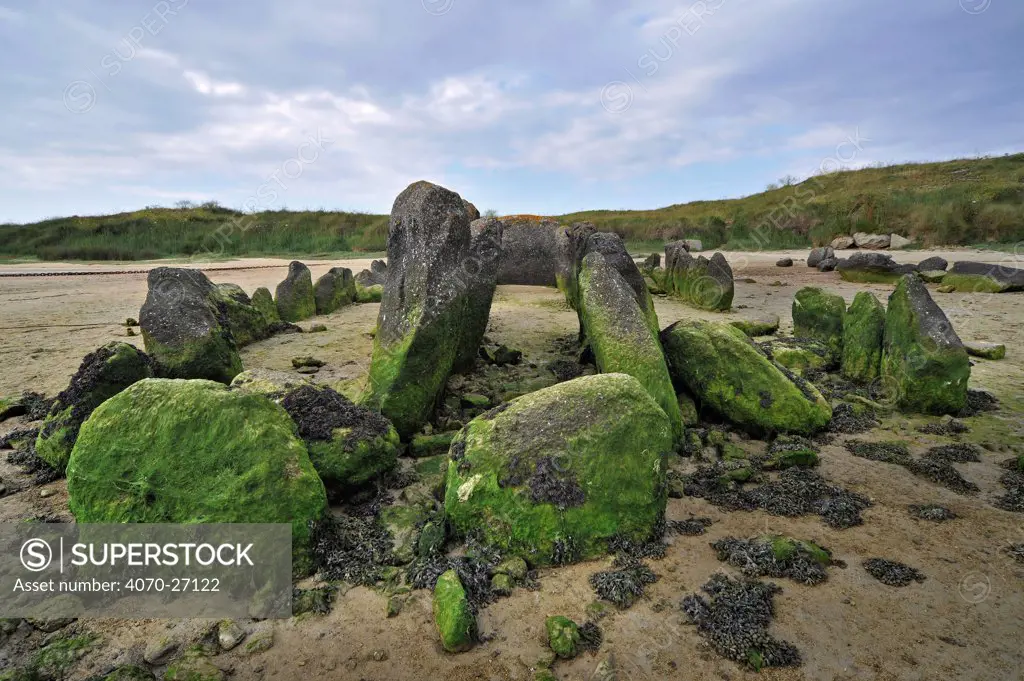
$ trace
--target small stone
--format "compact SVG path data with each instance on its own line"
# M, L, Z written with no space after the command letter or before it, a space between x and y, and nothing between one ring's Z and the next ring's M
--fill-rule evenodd
M944 285L937 287L937 291L941 293L951 293L956 290L955 286L951 285Z
M545 625L548 637L548 641L551 648L560 658L570 659L576 656L580 636L578 626L575 622L563 616L551 616L546 619Z
M310 375L315 374L319 372L319 368L314 366L304 366L306 367L301 367L297 369L297 373L305 375Z
M514 586L513 581L509 575L505 574L495 574L491 581L491 587L493 592L500 596L507 596L512 593Z
M270 629L262 629L249 635L248 640L242 648L243 655L251 655L261 653L266 651L273 647L274 640L273 631Z
M512 557L501 562L493 571L497 574L501 574L509 576L515 582L521 582L526 578L528 571L528 567L524 559L517 557Z
M996 360L1003 359L1006 354L1006 348L1004 344L975 341L964 341L964 346L969 355L990 360Z
M295 357L291 359L292 366L297 369L304 367L321 367L327 364L323 361L309 356L304 357Z
M218 641L222 649L226 651L234 648L245 638L246 634L245 630L232 620L224 620L219 624L218 631Z
M322 324L314 324L309 328L308 333L317 333L326 332L328 329L326 325Z
M124 326L129 327L138 326L139 324L137 320L133 318L127 318L124 324Z
M390 619L399 615L400 614L405 602L405 598L397 595L389 598L387 602L386 613L386 617Z
M487 396L473 393L469 393L461 395L461 405L470 408L478 408L487 409L491 404L491 400Z
M782 258L776 261L776 267L793 267L793 258Z
M52 496L55 494L55 490L51 488L45 488L40 490L39 494L40 498L47 498Z
M372 651L372 659L377 662L382 662L388 660L388 652L382 649Z
M0 497L4 496L7 492L7 488L4 484L0 483Z
M159 664L165 661L178 647L178 643L172 639L168 638L160 638L147 644L143 654L143 660L149 664Z

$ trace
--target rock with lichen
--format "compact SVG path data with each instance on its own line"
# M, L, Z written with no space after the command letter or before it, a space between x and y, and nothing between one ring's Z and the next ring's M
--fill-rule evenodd
M288 273L285 279L277 285L275 299L279 316L284 321L293 323L307 319L317 314L312 276L308 266L298 261L292 261L289 265Z
M857 293L844 318L841 358L842 375L851 380L868 383L876 379L881 371L882 344L885 324L885 308L871 292L863 291Z
M434 588L433 603L433 610L435 622L444 650L453 653L464 652L472 647L476 634L476 621L465 590L455 570L449 570L440 575Z
M352 303L356 300L356 284L350 268L334 267L329 270L320 277L313 286L315 309L317 315L329 314L343 307Z
M575 622L565 616L549 616L545 622L545 626L549 646L558 657L564 659L570 659L576 656L580 638L579 627Z

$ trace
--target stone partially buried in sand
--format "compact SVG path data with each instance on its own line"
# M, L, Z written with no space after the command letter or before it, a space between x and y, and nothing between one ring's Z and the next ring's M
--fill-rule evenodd
M244 393L214 382L199 380L146 379L138 382L100 405L82 426L67 468L69 506L78 523L291 523L295 574L307 572L310 566L308 521L319 519L326 510L325 490L286 411L263 396Z
M828 403L812 385L791 374L787 375L782 368L771 361L739 330L727 324L698 321L674 323L662 332L661 339L672 376L676 383L684 385L703 407L712 409L739 427L755 433L811 433L825 427L831 418L832 411Z
M1006 348L1004 344L978 341L964 341L964 346L969 355L985 359L994 360L999 360L1004 358L1006 354Z
M95 409L107 400L138 381L154 377L152 360L133 346L114 341L86 356L66 389L59 394L43 424L36 442L36 453L54 469L63 472L66 467L81 427Z
M775 334L779 330L780 320L778 315L770 314L763 314L756 317L735 320L728 323L744 332L747 336L752 337L771 335Z
M895 283L902 275L916 271L917 265L902 265L893 261L891 256L881 253L872 253L859 252L852 254L849 258L838 261L836 268L843 280L864 283Z
M868 384L879 376L881 369L882 347L885 323L885 309L872 292L862 291L857 293L844 318L841 368L844 376L852 380Z
M843 339L843 326L846 309L845 301L841 296L829 293L817 287L805 287L796 293L792 305L792 314L795 337L808 338L821 341L829 347L836 358L841 354Z
M434 587L433 604L433 611L436 627L445 651L453 653L463 652L471 648L476 634L476 622L465 590L455 570L448 570L440 575Z
M492 410L471 421L452 444L445 496L445 513L450 527L461 536L471 535L506 554L516 555L537 566L574 562L605 553L608 540L617 536L639 542L651 539L665 511L667 489L665 484L666 458L673 448L671 425L663 410L637 380L623 374L603 374L571 380L513 400L500 410Z
M952 286L954 290L961 292L982 293L998 293L1018 291L1024 290L1024 270L1000 265L963 261L959 261L954 263L942 280L943 286Z
M356 298L356 285L350 268L334 267L320 277L314 285L314 292L315 310L318 315L328 314L354 302Z
M676 441L680 441L684 433L678 402L661 346L658 339L657 318L652 322L636 299L636 293L600 252L592 252L584 256L579 277L581 318L585 335L593 351L598 369L603 373L622 373L635 377L659 404L669 418ZM650 297L645 288L641 290L645 297Z
M923 282L915 275L907 275L900 279L894 292L890 296L886 313L881 370L884 385L890 397L900 409L911 412L935 414L956 414L966 406L970 364L966 350L943 311L932 299Z
M462 332L468 297L465 284L457 275L470 249L470 226L461 197L445 188L426 182L417 182L405 189L396 199L391 212L388 243L388 278L378 317L378 330L375 337L367 386L361 400L363 405L380 412L391 421L402 436L411 436L428 420L453 368Z
M285 279L277 286L275 299L279 315L282 320L288 322L297 322L310 318L316 314L316 304L311 273L308 267L299 261L292 261L289 265L288 273Z

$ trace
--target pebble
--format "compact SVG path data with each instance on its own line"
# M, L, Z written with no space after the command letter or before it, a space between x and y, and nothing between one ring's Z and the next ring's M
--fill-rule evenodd
M39 496L42 498L47 498L55 494L55 490L51 488L45 488L39 491Z

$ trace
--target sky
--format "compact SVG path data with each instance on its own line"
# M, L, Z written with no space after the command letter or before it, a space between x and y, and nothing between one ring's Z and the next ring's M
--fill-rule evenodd
M1017 0L710 0L691 2L596 0L392 0L376 2L337 0L74 0L0 0L0 224L213 200L238 210L331 209L384 213L409 183L425 179L457 191L484 212L554 214L591 209L641 209L757 193L776 180L883 163L1024 152L1024 2Z

